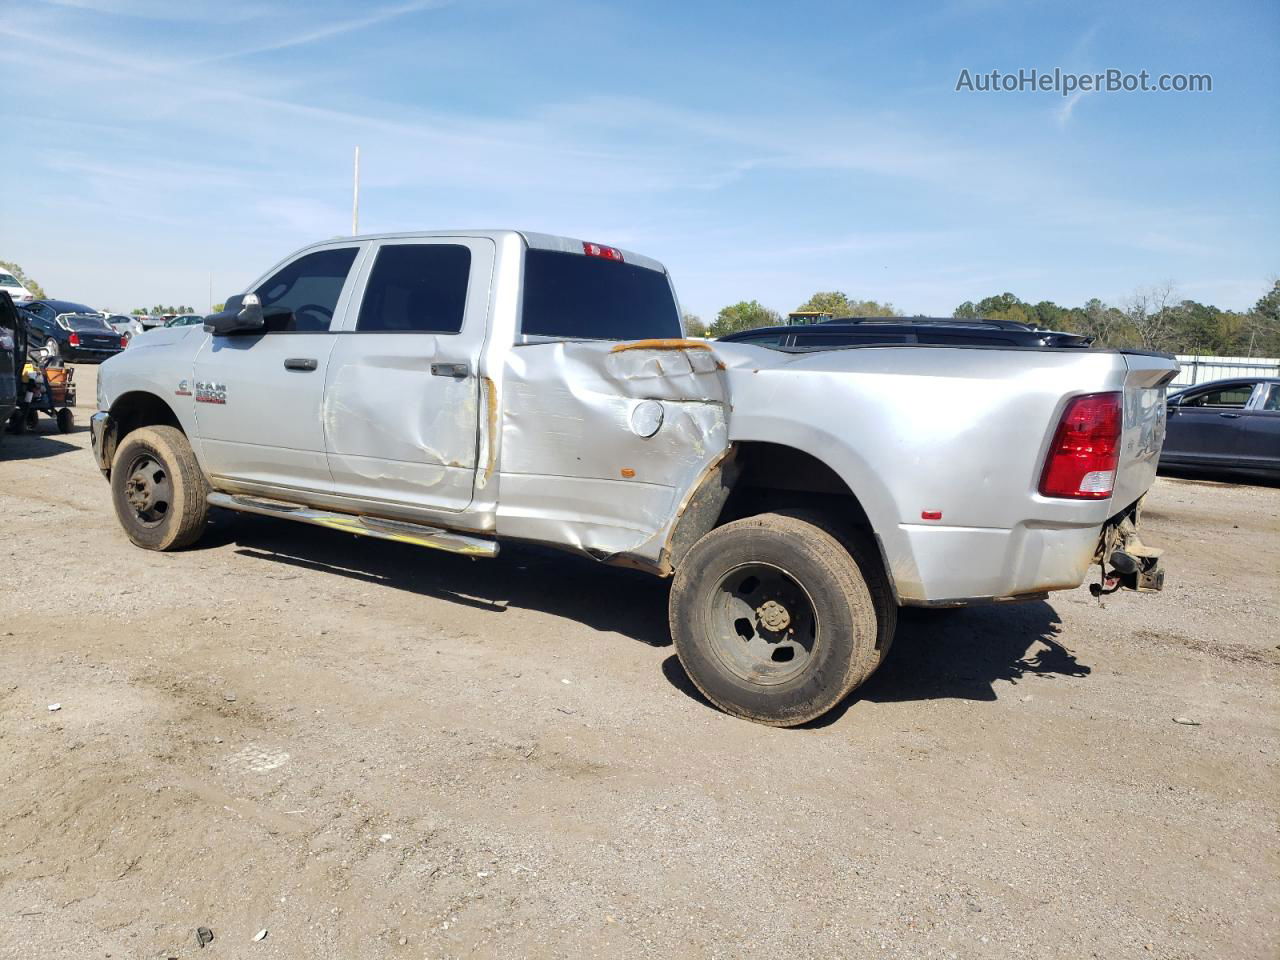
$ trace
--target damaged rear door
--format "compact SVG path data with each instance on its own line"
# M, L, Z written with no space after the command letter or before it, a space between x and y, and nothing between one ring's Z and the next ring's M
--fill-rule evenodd
M336 493L343 496L458 511L471 503L477 462L480 396L477 364L487 327L487 308L495 248L491 239L464 237L380 240L365 263L353 303L331 356L323 406L326 447Z

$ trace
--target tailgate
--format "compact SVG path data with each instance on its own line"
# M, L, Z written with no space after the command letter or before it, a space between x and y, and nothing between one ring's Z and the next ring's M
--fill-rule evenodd
M1180 367L1175 359L1164 355L1126 351L1122 355L1127 367L1124 388L1124 423L1120 458L1112 503L1117 507L1126 507L1141 497L1153 483L1165 433L1166 411L1165 397L1167 384L1174 379Z

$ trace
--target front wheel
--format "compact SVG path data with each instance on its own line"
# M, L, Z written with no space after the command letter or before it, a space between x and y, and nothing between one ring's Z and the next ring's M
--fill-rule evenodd
M823 527L789 514L762 514L729 523L708 533L687 553L675 575L670 602L670 624L678 657L695 686L714 704L732 715L776 726L794 726L824 715L871 675L882 659L895 625L896 613L880 561L857 538L844 542Z
M185 436L180 430L167 426L137 428L125 436L118 446L113 459L111 473L112 499L118 519L130 540L140 547L160 551L176 550L194 543L203 532L208 514L208 485Z

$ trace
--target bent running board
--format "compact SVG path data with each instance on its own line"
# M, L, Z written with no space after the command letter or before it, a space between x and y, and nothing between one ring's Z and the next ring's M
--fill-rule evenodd
M429 526L394 520L325 511L281 501L211 492L206 499L210 505L243 512L288 519L359 535L394 541L471 556L495 557L499 548L496 541L467 535Z

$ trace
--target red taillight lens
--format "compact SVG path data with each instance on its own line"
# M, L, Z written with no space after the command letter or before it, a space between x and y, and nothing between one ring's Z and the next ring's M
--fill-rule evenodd
M1049 449L1038 490L1043 496L1078 499L1105 499L1113 493L1122 429L1122 395L1118 392L1082 395L1072 398L1064 411Z
M127 348L129 341L129 337L126 335L122 335L120 339L120 345L121 349Z
M79 346L81 341L77 333L73 332L69 334L68 342L70 346Z
M611 260L622 262L624 258L621 251L616 248L610 247L588 242L583 242L583 250L586 255Z

